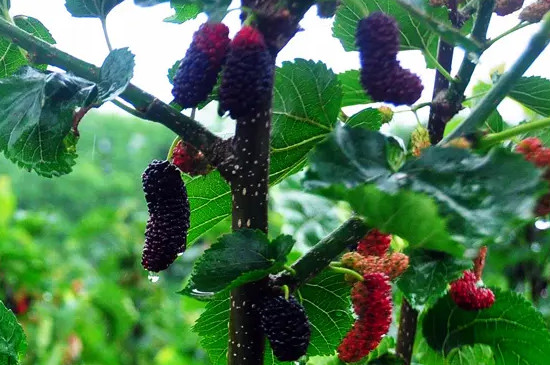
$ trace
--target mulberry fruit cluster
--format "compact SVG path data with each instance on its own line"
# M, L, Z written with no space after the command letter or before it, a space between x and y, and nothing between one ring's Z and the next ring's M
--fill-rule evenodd
M174 85L172 93L177 103L184 108L193 108L206 99L216 84L217 78L225 59L230 41L228 37L229 31L226 25L219 23L206 23L201 25L198 31L194 34L192 42L174 77Z
M418 126L411 134L411 139L412 153L415 157L419 157L422 153L422 149L423 150L431 146L431 144L428 130L422 126Z
M524 8L520 14L519 13L519 18L521 21L525 21L533 23L540 22L546 13L550 11L550 0L537 0L537 1Z
M355 283L352 292L352 298L353 306L357 319L352 328L348 333L338 348L338 355L341 360L347 362L355 362L360 360L371 351L377 347L383 337L388 331L391 323L392 315L392 308L391 287L389 283L389 278L383 273L364 274L364 281Z
M203 153L199 151L191 145L180 140L174 148L172 154L172 163L183 172L193 176L206 174L208 171L208 164Z
M305 354L309 345L311 332L309 321L304 309L292 295L287 300L282 296L267 296L262 303L258 306L261 326L269 341L272 349L275 355L279 361L295 361Z
M364 256L374 255L377 256L382 256L387 253L392 239L391 235L382 233L376 229L371 229L364 238L360 240L357 246L357 252Z
M356 35L356 43L359 49L361 65L361 83L366 92L376 101L392 103L396 105L411 105L420 98L423 88L420 78L408 70L402 68L396 57L399 50L399 31L397 23L392 17L380 12L374 12L359 22Z
M516 148L516 151L524 156L526 160L530 161L538 167L547 169L543 177L547 181L550 183L550 165L550 148L544 147L541 141L538 138L532 137L524 140L519 143ZM536 216L542 216L550 214L550 193L548 193L539 198L535 211Z
M229 112L232 118L237 119L268 110L271 104L273 80L274 76L274 60L268 49L263 36L256 28L249 26L244 26L230 43L230 48L223 73L219 94L221 110Z
M341 262L344 267L349 268L363 275L380 272L385 274L392 280L398 277L408 268L409 262L409 257L403 253L397 252L392 253L381 256L373 256L375 255L364 256L356 252L349 252L342 256Z
M497 0L495 6L494 12L498 15L501 16L505 16L514 12L518 10L523 6L524 0Z
M471 311L485 309L490 307L494 304L495 298L494 293L488 288L481 287L477 285L478 278L476 276L472 271L464 271L463 277L451 283L450 293L453 300L457 305L460 308Z
M152 272L158 272L167 268L176 259L178 254L183 252L186 247L187 232L189 227L190 211L186 188L179 172L175 166L169 162L155 160L149 164L142 176L143 186L149 214L149 219L146 226L145 243L142 255L142 264L144 268Z

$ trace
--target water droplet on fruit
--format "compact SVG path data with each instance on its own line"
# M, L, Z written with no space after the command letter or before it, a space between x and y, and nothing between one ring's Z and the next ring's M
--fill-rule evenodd
M149 273L148 278L149 281L153 283L157 283L159 281L160 277L158 274L154 273Z
M535 222L535 227L539 230L546 230L550 228L550 221L541 219L540 219Z

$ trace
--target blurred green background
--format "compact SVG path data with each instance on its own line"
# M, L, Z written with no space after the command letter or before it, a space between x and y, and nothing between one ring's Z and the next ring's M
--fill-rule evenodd
M140 263L147 212L141 186L141 173L152 159L165 157L174 135L163 126L120 115L96 112L87 115L80 126L81 138L78 145L79 161L70 175L49 179L21 170L3 157L0 161L0 297L16 314L23 326L29 342L25 364L42 365L72 364L103 365L134 365L209 364L207 356L198 346L198 337L190 330L204 306L201 302L177 295L197 256L221 234L229 229L227 222L222 223L189 249L156 283L150 282ZM293 233L298 240L297 249L304 250L339 224L340 210L324 199L300 192L299 181L296 177L287 181L273 191L271 206L278 212L271 216L271 234Z

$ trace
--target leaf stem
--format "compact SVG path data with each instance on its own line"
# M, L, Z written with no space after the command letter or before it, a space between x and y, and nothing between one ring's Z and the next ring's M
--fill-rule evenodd
M471 133L475 132L477 128L485 122L485 121L503 99L518 80L538 57L548 44L550 39L550 12L543 19L541 26L538 32L533 35L526 49L512 67L505 73L501 77L490 91L485 96L467 118L441 142L445 143L455 138Z
M510 139L516 136L530 132L545 128L550 127L550 118L545 118L538 120L521 124L503 131L501 132L489 134L479 139L476 145L476 147L484 149L492 146L496 144Z
M342 267L337 267L329 266L330 269L335 272L349 275L358 280L359 281L364 281L364 278L357 272L351 269L346 268Z
M106 18L107 17L102 17L100 18L104 37L109 51L110 53L113 49L112 44L111 44L107 29Z
M286 265L284 265L283 268L292 275L296 275L296 273L295 269L290 266Z
M425 49L424 54L435 66L437 70L446 80L450 82L454 82L455 80L451 75L447 69L433 56L430 51ZM451 45L447 45L448 47L453 48ZM445 43L446 44L443 40L441 43ZM441 46L440 49L441 51Z
M530 25L534 24L535 23L524 22L520 22L515 26L502 33L494 38L490 39L486 44L485 48L488 48L501 39L513 33L518 30Z
M173 156L173 152L175 148L181 140L181 139L178 135L173 141L171 145L167 154L166 160L171 160Z

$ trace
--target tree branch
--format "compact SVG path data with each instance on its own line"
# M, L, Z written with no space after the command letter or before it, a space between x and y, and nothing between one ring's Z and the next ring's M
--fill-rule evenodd
M209 131L197 122L180 113L168 105L134 85L130 84L120 96L124 100L134 106L136 110L142 113L142 118L163 124L180 136L187 142L203 152L213 165L217 165L220 156L214 156L211 151L214 146L221 143L221 139ZM29 52L29 56L37 63L49 64L94 82L98 82L100 77L100 69L94 65L81 60L66 53L37 38L5 20L0 18L0 36L10 41Z
M469 83L476 66L475 60L472 60L470 54L465 54L457 75L454 82L452 82L447 91L443 94L434 92L435 97L432 106L433 115L431 114L428 128L432 144L436 144L442 139L446 124L462 107L462 102L464 98L464 91ZM485 43L487 31L495 4L495 0L485 0L480 2L476 18L472 32L472 37L481 43Z
M446 143L452 139L475 132L477 128L485 122L485 121L507 94L518 80L537 58L546 47L550 40L550 12L544 18L538 32L533 35L526 49L512 67L506 73L505 72L472 112L454 131L441 142Z
M417 326L418 316L418 311L414 309L406 299L403 299L400 314L400 319L396 349L396 354L403 359L405 365L409 365L411 362Z

